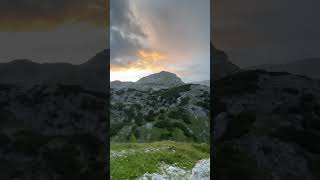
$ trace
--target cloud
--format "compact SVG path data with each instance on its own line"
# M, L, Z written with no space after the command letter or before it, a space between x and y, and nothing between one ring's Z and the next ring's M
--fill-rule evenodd
M167 59L166 55L158 53L159 52L152 52L143 50L139 50L137 53L137 57L138 57L136 61L130 61L125 65L119 65L113 64L113 66L111 66L111 70L116 71L136 70L144 70L148 69L150 71L160 71L164 69L163 62L166 61L168 62Z
M0 1L0 31L25 31L46 30L54 28L62 24L67 23L88 23L95 26L101 26L105 27L109 22L109 11L108 13L109 5L109 0L22 0L16 1L8 0Z
M209 67L209 59L199 58L206 54L209 58L210 50L210 0L204 0L200 1L188 0L157 0L153 1L147 0L137 0L133 1L125 0L119 1L115 0L111 0L111 66L117 67L122 66L122 70L128 68L137 67L138 64L144 64L140 68L168 70L174 72L191 71L196 68L188 68L185 64L191 64L197 61L197 64L207 64L200 67ZM141 51L161 55L165 54L167 58L157 61L153 61L150 57L146 59L141 57Z
M129 0L110 0L111 9L110 7L111 22L110 37L111 42L110 44L111 52L110 56L111 66L115 66L119 68L121 66L126 66L133 63L139 59L138 54L137 56L137 51L144 48L140 40L146 37L141 26L132 11L132 8Z

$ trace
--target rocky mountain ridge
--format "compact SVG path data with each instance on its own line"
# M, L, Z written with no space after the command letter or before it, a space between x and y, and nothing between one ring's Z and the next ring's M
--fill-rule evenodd
M116 89L129 88L141 90L147 90L151 89L156 90L165 89L178 86L185 84L176 74L169 72L165 71L161 71L161 72L149 75L140 79L136 82L128 82L114 81L110 82L110 86L112 89Z

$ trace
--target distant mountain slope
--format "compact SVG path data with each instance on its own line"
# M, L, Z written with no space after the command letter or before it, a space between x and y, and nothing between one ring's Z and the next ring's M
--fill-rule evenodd
M291 62L286 64L270 65L270 64L252 67L248 68L249 69L263 69L269 71L277 72L282 71L288 72L294 74L298 74L307 76L311 78L315 78L319 79L320 77L320 70L319 72L320 66L320 58L311 58L309 59L305 59Z
M92 89L101 91L105 91L107 87L107 62L109 58L109 50L104 50L91 59L87 62L79 65L74 65L66 63L42 63L42 64L33 62L30 60L15 60L11 62L7 63L0 63L0 83L9 83L19 85L32 87L35 84L45 83L46 84L55 84L59 83L80 85L88 89Z
M191 84L195 84L204 85L210 87L210 80L206 80L204 81L194 82Z

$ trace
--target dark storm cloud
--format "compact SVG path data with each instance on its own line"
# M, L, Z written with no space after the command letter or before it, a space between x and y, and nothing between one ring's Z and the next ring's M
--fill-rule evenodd
M125 66L129 64L138 59L137 54L137 50L143 49L142 45L137 38L145 38L146 36L138 22L133 13L130 5L130 1L126 0L111 0L110 2L111 30L110 28L111 52L111 64L114 66Z
M112 26L122 30L125 34L135 34L141 36L145 36L139 24L137 24L137 19L136 21L135 16L130 6L130 1L126 0L111 0L111 7L110 12L111 16Z
M111 75L113 80L136 80L141 77L164 70L175 73L187 82L197 81L209 79L210 37L210 0L204 0L199 1L189 0L114 0L110 1L111 12L110 25L111 25L110 38L111 42L110 46L111 50Z
M133 1L127 0L110 0L111 14L111 65L116 66L120 66L124 68L128 68L138 62L140 57L137 52L141 50L149 51L158 53L167 57L161 64L166 63L165 67L168 67L171 63L173 71L180 68L184 71L194 71L194 62L189 62L194 60L198 64L205 64L209 63L208 59L203 57L209 57L210 13L209 0L202 0L200 4L198 1L190 0L159 0L152 1L146 0L137 0ZM203 76L209 75L209 67L206 65L202 67ZM148 62L143 62L143 64L148 64Z
M108 22L108 1L102 0L2 0L0 3L0 31L22 31L42 29L49 29L57 26L63 23L68 22L77 22L75 23L83 22L92 24L100 26L105 26Z
M117 30L111 29L111 50L112 48L111 57L111 61L112 65L119 66L125 66L129 64L134 60L136 60L137 56L137 50L142 48L141 47L141 46L137 40L126 37L123 37L119 31Z
M317 47L320 42L320 25L317 21L317 17L319 17L320 13L318 9L320 2L315 0L308 0L304 1L294 0L260 0L262 1L248 0L237 1L229 0L215 0L212 4L212 12L213 16L211 22L213 26L213 40L217 47L225 50L230 56L233 62L241 66L248 66L271 63L282 63L308 57L320 56L320 52Z

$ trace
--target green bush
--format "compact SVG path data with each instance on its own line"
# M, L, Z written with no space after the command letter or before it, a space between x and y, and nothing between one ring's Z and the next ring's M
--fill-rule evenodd
M168 117L174 119L178 119L176 120L180 119L184 121L185 123L190 124L191 124L191 118L188 112L182 108L178 108L177 110L173 110L169 112Z
M110 127L111 127L109 133L110 137L112 137L118 134L118 133L125 125L125 123L118 123L116 124L111 124Z
M163 140L170 140L172 137L172 133L170 132L166 133L164 133L160 135L160 139Z
M196 105L201 107L207 110L210 110L210 101L208 100L204 100L206 101L199 101L195 103Z
M179 106L183 106L188 104L190 99L189 97L186 97L182 98L180 103Z
M165 128L169 128L174 127L171 125L173 124L168 121L162 120L164 121L159 121L154 124L155 127L164 129Z
M150 114L144 116L144 120L148 122L153 122L155 119L154 115L148 115Z
M186 84L186 85L179 86L177 87L173 87L168 89L164 89L156 92L155 96L159 96L166 101L170 103L176 103L177 98L181 97L180 96L180 93L183 92L189 91L191 89L191 85L190 84Z
M160 120L165 120L165 118L166 118L164 114L160 114L158 118Z

